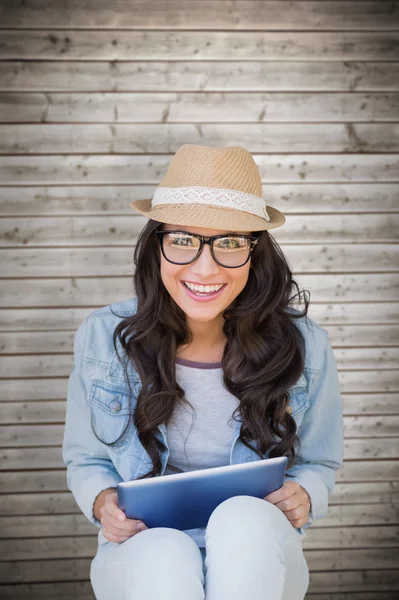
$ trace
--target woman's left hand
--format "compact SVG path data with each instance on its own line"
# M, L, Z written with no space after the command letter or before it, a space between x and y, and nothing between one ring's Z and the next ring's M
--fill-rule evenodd
M286 481L282 487L268 495L263 499L277 506L285 515L292 524L294 528L299 528L306 524L311 506L310 498L306 490L295 481Z

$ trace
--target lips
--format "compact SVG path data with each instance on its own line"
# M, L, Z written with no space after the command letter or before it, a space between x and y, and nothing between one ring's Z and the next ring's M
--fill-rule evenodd
M203 284L197 283L184 280L181 280L182 284L188 289L195 293L205 293L209 294L218 292L222 288L228 284L222 283L215 283L209 284L211 283ZM208 287L216 286L220 289L208 291L210 292L191 289L188 284L194 285L199 287L201 286L205 288L205 287L210 286Z
M222 288L216 292L204 293L191 291L184 283L181 279L182 288L183 287L189 297L199 302L208 302L213 300L220 296L224 291L227 285L228 284L223 284Z

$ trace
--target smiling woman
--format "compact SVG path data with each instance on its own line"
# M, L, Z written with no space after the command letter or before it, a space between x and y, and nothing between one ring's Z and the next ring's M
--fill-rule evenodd
M269 583L268 599L303 600L310 579L301 541L314 520L326 514L337 471L343 461L343 429L342 406L335 360L326 330L307 317L308 299L302 312L292 306L300 291L281 249L268 231L285 223L284 215L263 201L260 175L252 155L243 147L216 148L185 145L178 150L152 199L133 202L131 206L150 219L141 232L134 252L136 298L95 311L82 323L75 337L75 366L69 382L63 454L68 471L68 484L84 514L100 528L98 552L91 565L91 581L97 597L142 600L148 598L203 600L205 583L208 598L240 599L247 593L254 600L265 599L265 582ZM117 504L116 486L121 481L163 476L178 472L280 457L288 457L284 485L263 499L243 495L230 498L214 509L206 528L181 531L169 528L146 528L146 524L126 517Z

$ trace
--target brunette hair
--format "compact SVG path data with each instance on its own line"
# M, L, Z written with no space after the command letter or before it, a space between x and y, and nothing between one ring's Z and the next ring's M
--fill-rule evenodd
M238 399L239 403L232 416L235 421L237 414L241 415L240 441L258 454L261 459L270 448L269 458L288 456L287 471L293 463L296 455L295 443L299 443L295 419L286 411L289 401L289 388L296 383L305 368L305 339L293 320L307 315L309 300L304 296L305 309L301 312L289 305L301 293L280 246L267 231L255 232L259 239L251 258L251 267L245 287L223 314L224 320L223 331L227 339L222 359L223 381L225 388ZM158 425L169 422L177 402L185 400L184 391L176 381L175 362L177 349L192 340L184 313L166 290L160 275L160 245L154 233L161 222L149 220L139 235L134 254L134 284L137 297L137 312L131 316L123 317L114 330L113 344L124 368L125 377L130 388L127 366L130 360L139 375L142 384L134 411L130 413L140 441L152 460L153 468L139 479L161 475L161 453L166 447L155 435ZM117 346L117 341L124 351L125 360L121 359ZM298 293L291 296L293 286ZM117 443L128 428L111 446ZM272 440L274 434L278 442Z

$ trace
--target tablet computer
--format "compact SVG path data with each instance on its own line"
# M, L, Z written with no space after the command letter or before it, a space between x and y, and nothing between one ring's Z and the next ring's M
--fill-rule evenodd
M250 462L160 476L153 478L117 483L118 505L128 518L142 520L148 528L157 527L166 527L184 530L205 527L214 509L223 501L233 496L246 495L262 498L283 486L288 457L276 457Z

